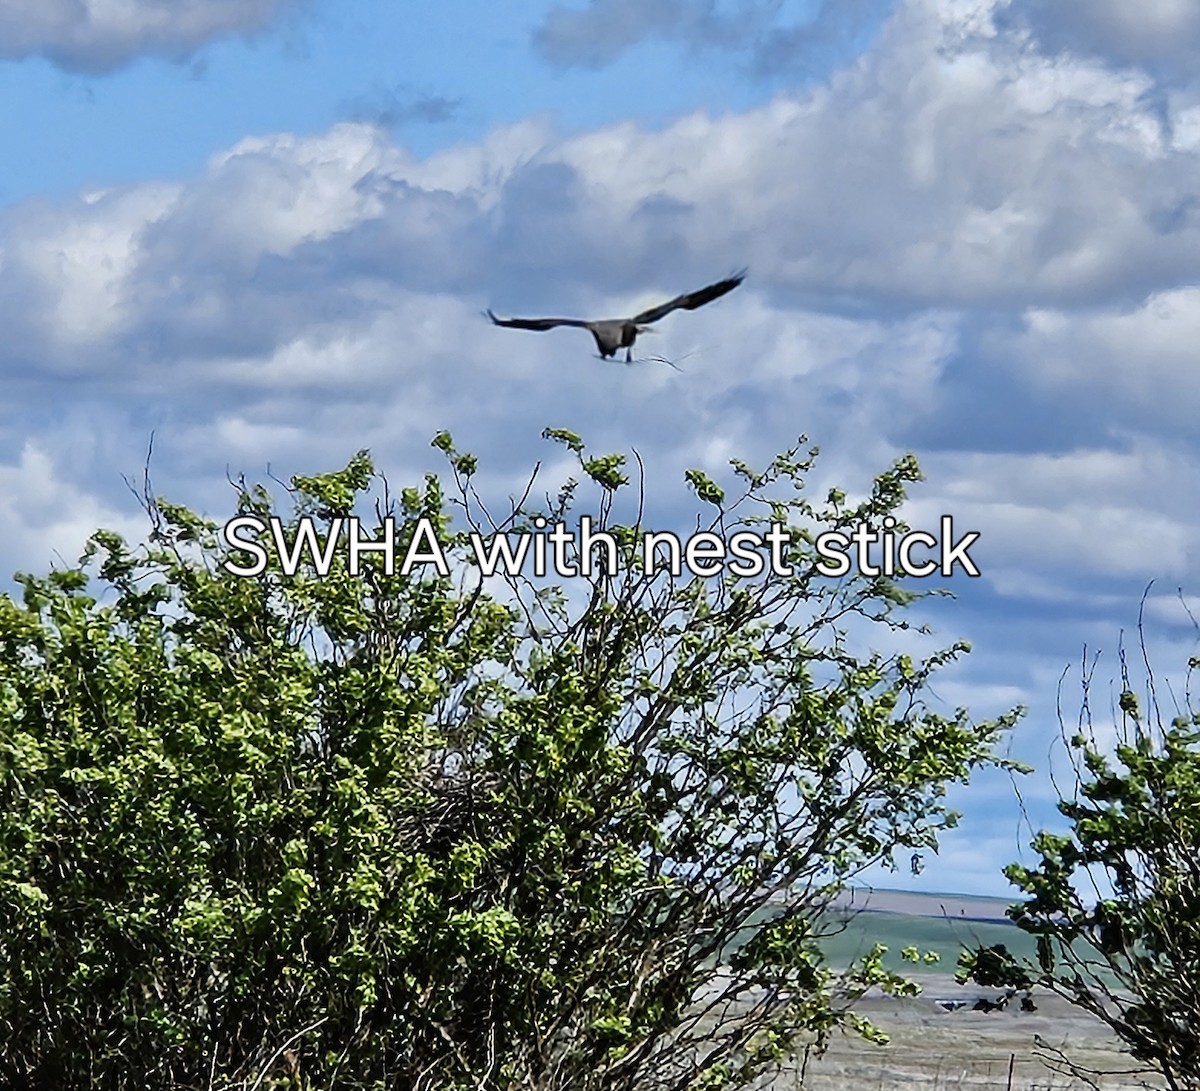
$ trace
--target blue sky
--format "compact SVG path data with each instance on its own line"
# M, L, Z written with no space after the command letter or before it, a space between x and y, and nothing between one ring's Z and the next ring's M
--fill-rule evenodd
M41 570L72 557L100 524L140 537L144 526L121 475L137 476L153 430L157 491L217 516L228 511L227 471L257 477L333 469L366 444L394 483L439 465L428 438L445 426L482 459L484 485L505 496L539 457L562 469L538 437L546 425L574 428L597 450L638 448L655 471L650 498L679 505L685 466L722 475L731 456L760 463L804 433L822 446L821 479L859 492L900 453L915 451L928 479L911 494L909 522L936 527L943 512L980 534L981 578L920 609L944 643L969 638L975 652L935 684L938 699L988 717L1021 702L1031 708L1012 745L1042 770L1021 786L1035 823L1054 817L1046 758L1054 750L1058 679L1091 648L1115 671L1118 634L1132 630L1147 583L1146 634L1156 667L1178 687L1197 635L1175 593L1195 597L1200 528L1200 82L1200 9L1168 0L843 0L589 0L417 5L319 0L135 0L122 4L0 1L0 312L5 396L0 414L0 568ZM580 334L496 331L479 311L621 313L746 266L747 283L712 308L664 320L647 349L680 361L684 371L599 362ZM955 797L965 819L917 881L928 889L1006 894L1000 870L1028 839L1008 780L990 776ZM1064 709L1073 716L1078 669L1064 682Z

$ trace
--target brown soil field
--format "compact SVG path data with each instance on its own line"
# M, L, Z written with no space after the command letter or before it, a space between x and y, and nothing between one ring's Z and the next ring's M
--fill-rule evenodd
M1048 1066L1043 1058L1060 1049L1077 1063L1107 1075L1092 1077L1100 1091L1130 1091L1134 1088L1163 1086L1123 1051L1121 1043L1103 1023L1052 994L1034 993L1037 1012L1021 1012L1011 1005L1003 1011L978 1012L969 1008L980 997L995 999L1000 991L957 985L951 976L922 976L923 994L917 998L866 997L855 1009L892 1037L889 1045L879 1046L851 1035L836 1036L823 1056L810 1058L802 1075L799 1066L768 1084L772 1091L867 1091L897 1087L917 1089L989 1089L1023 1091L1085 1091L1089 1084ZM963 1006L951 1011L938 1001L960 1002Z

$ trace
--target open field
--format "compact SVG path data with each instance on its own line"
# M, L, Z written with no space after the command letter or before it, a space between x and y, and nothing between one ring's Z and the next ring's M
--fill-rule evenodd
M1022 1012L1011 1008L996 1012L971 1011L970 1006L978 996L995 997L996 991L956 985L949 975L920 976L925 991L920 998L901 1000L886 997L866 998L855 1009L891 1035L891 1044L881 1047L850 1036L836 1037L824 1057L810 1059L803 1084L796 1075L786 1075L771 1084L772 1091L868 1091L876 1088L1007 1089L1010 1058L1014 1058L1011 1087L1016 1091L1063 1091L1087 1088L1086 1084L1056 1072L1039 1059L1039 1041L1063 1050L1075 1060L1094 1070L1127 1072L1136 1065L1120 1050L1120 1042L1098 1021L1077 1011L1060 998L1035 992L1036 1012ZM1120 1091L1145 1086L1160 1086L1144 1076L1128 1075L1097 1080L1103 1091ZM964 1001L966 1005L950 1012L938 1000Z
M1043 1059L1058 1049L1095 1071L1125 1073L1096 1079L1101 1091L1121 1091L1162 1084L1131 1070L1137 1067L1106 1026L1051 994L1035 991L1036 1011L1022 1012L1015 999L1005 1010L989 1012L970 1010L977 999L997 999L1002 990L955 984L953 976L959 950L967 945L1003 943L1013 952L1033 955L1033 940L1005 919L1006 900L913 892L876 890L855 892L848 904L858 912L850 916L844 931L823 944L831 963L843 966L880 942L888 946L887 964L922 983L922 995L911 1000L869 995L855 1009L891 1036L891 1044L879 1047L854 1036L837 1036L823 1057L809 1059L802 1083L798 1072L785 1075L771 1084L771 1091L867 1091L897 1087L919 1089L1008 1089L1010 1060L1013 1091L1082 1091L1087 1085L1047 1066ZM901 962L898 952L911 945L940 954L935 973Z

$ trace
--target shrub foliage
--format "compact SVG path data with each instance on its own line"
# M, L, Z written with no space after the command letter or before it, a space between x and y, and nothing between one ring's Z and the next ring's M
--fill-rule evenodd
M1042 830L1030 844L1039 859L1035 867L1011 864L1004 873L1027 898L1009 911L1018 926L1037 937L1037 963L1023 963L1004 949L984 948L963 954L960 974L986 985L1045 986L1108 1024L1135 1057L1173 1089L1200 1089L1200 715L1184 710L1165 724L1152 675L1147 675L1149 715L1143 712L1122 655L1122 685L1110 721L1116 732L1097 731L1090 700L1095 660L1084 663L1083 694L1078 727L1067 740L1077 775L1076 794L1057 805L1068 824L1065 832ZM1049 1048L1046 1059L1059 1069L1092 1082L1097 1074L1066 1052ZM1178 707L1189 708L1186 693Z
M382 554L365 554L357 575L340 549L323 576L308 559L290 576L270 538L267 569L253 578L229 574L218 524L146 494L152 532L143 546L98 531L78 567L20 580L22 598L0 597L0 1081L6 1087L531 1089L541 1091L744 1087L785 1056L843 1026L875 1034L851 1009L868 985L912 990L873 954L836 974L820 956L827 905L847 880L900 847L929 846L953 820L944 791L987 763L1012 717L982 723L926 705L927 680L963 646L926 657L861 649L875 632L892 648L916 637L902 615L916 594L888 578L822 579L815 570L812 535L894 515L918 467L903 458L855 505L836 490L815 506L802 492L815 452L786 451L761 473L735 462L736 499L697 470L687 475L712 528L726 535L774 520L794 528L790 576L701 579L646 572L636 560L642 517L615 514L637 504L620 455L591 457L571 432L549 433L577 454L593 517L624 544L621 571L568 581L481 578L466 535L526 530L578 510L575 479L539 507L526 496L495 517L475 492L476 461L439 435L451 471L392 495L363 451L338 473L294 479L283 510L262 487L237 484L238 514L324 521L358 512L404 552L424 519L436 529L451 565L386 574Z

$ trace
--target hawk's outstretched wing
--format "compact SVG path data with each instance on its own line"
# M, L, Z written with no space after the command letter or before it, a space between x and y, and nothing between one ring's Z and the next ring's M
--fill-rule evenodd
M562 326L588 328L588 321L568 318L516 318L502 319L497 316L489 309L485 312L491 321L498 326L538 331L543 331Z
M672 311L678 309L693 310L720 297L737 287L745 278L747 270L742 270L734 275L701 289L680 295L671 300L642 312L634 317L633 321L638 324L653 323Z

